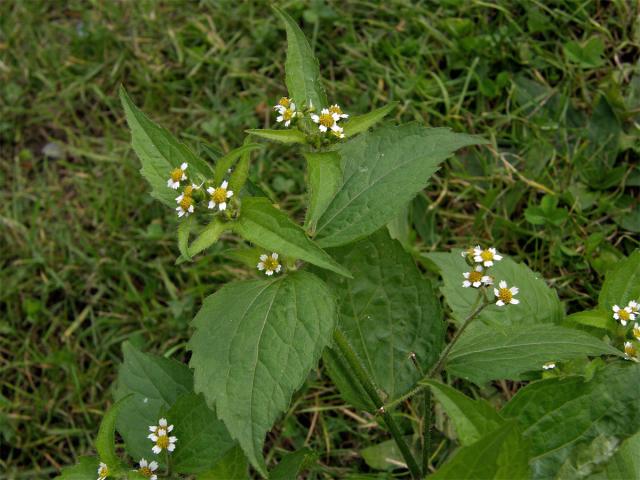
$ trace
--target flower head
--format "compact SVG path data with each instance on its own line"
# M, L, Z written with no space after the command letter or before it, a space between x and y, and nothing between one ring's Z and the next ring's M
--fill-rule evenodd
M555 362L547 362L542 365L543 370L550 370L556 368L556 366Z
M624 349L625 357L626 359L630 359L635 358L637 354L637 350L635 346L632 342L628 341L624 343Z
M462 284L463 287L468 288L472 286L475 288L478 288L483 285L489 285L493 283L492 277L487 275L483 275L484 271L483 266L477 265L472 271L462 273L465 279Z
M340 138L344 138L343 129L337 123L337 121L333 114L327 108L322 109L320 115L312 114L311 117L312 121L318 124L319 130L324 133L331 131L332 133Z
M640 312L640 305L636 300L632 300L630 301L629 301L627 306L630 308L632 313L637 316Z
M336 122L342 119L348 118L350 116L347 114L343 113L340 106L336 104L335 104L331 106L330 106L328 110L329 112L333 117Z
M105 463L101 462L99 464L98 471L97 469L98 476L97 480L102 480L106 479L109 475L109 471L108 467Z
M179 188L180 182L186 180L187 178L185 171L186 171L189 165L185 162L180 165L180 167L176 168L170 172L170 177L167 182L167 186L175 190Z
M621 308L617 305L612 306L613 313L613 317L615 320L619 320L622 326L626 326L629 321L634 321L637 315L633 313L632 308L628 306Z
M495 248L481 249L480 246L476 246L473 253L474 255L474 261L481 264L485 267L490 267L494 265L494 262L502 260L502 256L498 254Z
M139 467L138 472L145 477L149 478L151 480L157 480L157 474L153 473L158 469L159 464L155 461L148 462L146 459L142 458L139 462Z
M276 118L277 123L284 123L284 127L289 127L293 118L296 116L296 106L294 102L289 102L289 107L282 107L276 111L280 114Z
M225 210L227 206L226 200L232 197L234 193L230 190L227 191L228 183L225 179L218 188L209 187L207 191L211 196L208 206L209 209L214 209L217 205L220 212Z
M274 252L270 255L264 254L260 255L260 261L257 265L258 271L265 271L266 276L271 276L275 273L279 273L281 271L282 267L278 259L278 254Z
M516 286L509 288L507 287L507 283L503 280L499 282L499 288L494 288L494 293L497 298L496 305L499 306L503 306L507 304L518 304L519 300L513 297L520 291Z
M164 449L171 453L175 448L175 444L177 441L177 437L168 435L173 429L174 425L168 425L166 418L160 418L158 426L149 426L149 429L152 433L148 435L148 438L156 444L152 448L153 453L158 454Z
M292 105L294 105L294 109L295 111L295 106L290 98L286 97L281 97L277 104L273 107L274 110L280 112L287 109Z
M178 204L178 208L177 206L176 210L178 213L178 217L187 216L194 212L194 203L193 198L189 195L183 194L175 198Z

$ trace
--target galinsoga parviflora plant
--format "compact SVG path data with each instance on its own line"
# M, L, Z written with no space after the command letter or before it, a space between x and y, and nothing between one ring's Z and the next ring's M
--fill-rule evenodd
M284 22L288 45L285 82L288 92L272 106L277 129L249 130L245 144L213 159L198 155L142 113L122 88L121 97L135 150L153 197L171 209L176 220L180 264L202 254L227 231L246 243L226 253L247 265L256 278L227 284L205 300L192 323L189 365L144 353L126 341L115 390L115 403L104 417L95 444L97 456L84 458L63 472L62 478L171 478L194 475L199 479L250 478L294 479L306 471L307 478L326 478L314 452L303 446L285 455L270 450L264 440L319 363L345 401L388 432L389 441L366 448L347 476L377 469L396 470L396 478L585 478L590 474L624 478L629 456L638 450L640 368L637 364L640 251L611 268L594 309L567 317L555 292L529 268L487 245L473 245L443 253L415 254L391 237L387 226L426 185L441 163L460 149L487 143L483 138L417 124L375 126L395 109L395 102L362 115L326 96L317 62L301 30L286 13L276 8L275 13ZM307 210L301 226L249 179L252 155L266 145L255 140L281 143L297 150L306 160ZM495 385L522 387L509 401L495 404ZM439 293L415 262L443 278Z

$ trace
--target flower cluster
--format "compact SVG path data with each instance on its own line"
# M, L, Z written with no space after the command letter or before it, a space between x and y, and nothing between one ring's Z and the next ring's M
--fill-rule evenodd
M202 185L191 184L185 186L182 193L175 198L177 205L176 209L178 217L187 217L195 212L196 200L195 198L198 194L200 199L204 199L204 194L200 194ZM208 209L214 209L217 207L219 211L223 211L227 209L227 201L234 195L234 191L228 190L228 182L225 180L217 187L210 186L205 189L209 196ZM181 166L171 171L167 184L168 188L178 189L182 181L187 180L186 171L188 167L188 163L182 163Z
M161 418L159 421L157 426L149 426L149 431L152 433L147 436L155 444L152 448L153 453L160 454L162 450L166 450L169 452L173 452L175 448L175 444L178 440L177 437L167 435L172 431L174 427L173 425L168 425L166 418Z
M622 326L625 327L631 322L635 322L640 313L640 305L637 300L630 300L626 306L622 307L615 305L612 307L613 315L613 319L619 321ZM624 351L626 359L638 361L638 351L636 342L640 342L640 324L636 322L633 326L631 333L634 338L632 340L624 342ZM625 337L629 332L625 331Z
M271 255L264 254L260 255L260 261L257 265L257 269L260 271L264 271L267 276L271 276L275 273L279 273L281 271L282 267L278 258L279 257L278 253L273 252Z
M348 114L344 113L339 105L335 104L327 108L321 109L320 114L313 113L313 105L310 105L308 112L311 120L318 125L319 132L328 133L340 138L344 138L343 128L339 124L340 120L348 118ZM279 101L273 108L277 113L276 122L283 123L285 127L289 127L293 119L297 117L303 117L304 113L296 110L296 105L289 97L282 97Z
M462 251L462 255L469 265L473 267L470 271L463 273L464 279L461 285L465 288L475 288L486 287L494 283L494 278L487 274L487 270L503 258L494 247L484 249L478 246ZM506 282L503 280L498 283L498 288L494 288L494 294L497 299L495 305L502 306L509 304L518 304L519 300L514 297L520 291L516 286L508 287Z

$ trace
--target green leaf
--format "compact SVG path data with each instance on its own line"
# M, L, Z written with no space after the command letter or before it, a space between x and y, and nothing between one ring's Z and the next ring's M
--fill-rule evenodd
M251 151L261 147L261 144L246 144L233 150L232 150L217 161L215 166L214 183L217 186L221 184L224 179L228 174L228 170L232 169L238 159L247 153L251 152Z
M124 397L111 406L102 418L95 443L95 447L100 461L106 464L111 472L117 472L120 468L120 461L116 453L115 438L116 420L121 409L129 397Z
M347 123L344 124L344 132L345 137L350 137L367 130L386 116L398 105L398 102L392 102L385 106L362 115L358 115L350 117Z
M624 441L607 465L606 470L606 478L609 480L624 480L640 478L640 455L637 454L640 452L640 432L636 434Z
M121 86L120 91L120 97L132 135L132 146L142 164L141 173L151 186L151 196L170 206L175 208L176 191L168 187L167 184L171 171L185 162L190 166L186 173L191 180L194 174L199 174L202 180L210 176L212 171L209 165L198 157L184 144L180 142L167 130L151 121L147 116L134 105L125 90Z
M224 421L233 438L237 439L251 463L263 476L267 473L262 454L264 438L276 419L287 407L294 391L301 386L310 370L316 365L323 348L329 342L335 323L335 304L331 292L319 278L306 272L296 272L276 279L246 281L229 284L207 298L193 322L195 331L189 344L192 354L190 365L194 370L196 392L202 392L211 408L215 405L218 416Z
M261 197L248 197L243 199L240 215L234 227L235 231L247 240L269 251L277 252L289 257L304 260L315 265L335 272L350 277L350 273L307 237L303 230L288 217L285 213L274 207L268 199Z
M471 445L460 448L455 454L452 459L445 463L430 479L438 480L491 479L528 479L530 474L528 464L529 450L527 442L522 439L515 422L510 422L504 424L496 430L486 435Z
M443 345L445 328L440 304L430 281L422 276L412 258L397 241L391 239L388 232L383 228L367 239L348 246L332 250L332 254L353 273L354 278L349 280L336 276L327 276L338 300L340 315L340 326L377 386L385 392L388 398L395 398L407 392L421 376L410 360L410 354L415 352L417 360L425 372L436 362Z
M56 480L96 480L99 463L98 457L80 457L77 464L72 466L63 468L60 475L56 477Z
M179 440L176 444L176 448L172 455L172 468L179 473L199 473L213 468L235 444L223 423L217 418L215 414L206 404L201 394L189 393L180 397L170 408L166 415L169 423L175 425L173 434L177 436Z
M516 297L521 301L518 305L510 305L506 308L492 305L484 309L479 316L470 327L471 330L481 323L485 323L502 327L506 325L527 325L545 323L559 323L564 315L562 306L555 291L547 286L544 280L526 266L515 262L506 256L501 261L497 262L491 267L490 274L495 277L496 284L499 280L505 280L509 286L516 285L520 290ZM471 268L461 255L462 250L454 249L451 253L437 252L424 254L425 258L436 264L444 281L441 291L452 311L454 319L459 323L471 313L478 297L477 288L462 288L463 272L468 272ZM492 290L489 295L494 296Z
M241 155L240 159L231 174L229 181L229 190L240 193L248 179L251 162L251 150L247 150ZM250 145L250 136L247 136L244 141L244 145Z
M317 222L326 209L341 185L342 179L342 173L340 156L336 151L315 153L309 152L304 154L307 163L308 179L309 203L308 209L306 214L305 227L313 231Z
M327 106L326 94L321 82L318 63L304 34L295 21L284 11L274 6L274 10L284 23L287 35L287 55L285 65L285 80L289 94L300 109L311 104L317 109Z
M378 470L392 470L397 469L402 465L406 463L395 441L392 439L365 448L360 451L361 456L369 467ZM405 440L408 445L411 445L412 441L412 436L405 436Z
M188 247L188 255L192 257L205 250L217 242L222 233L231 227L231 223L222 222L220 219L216 218L205 227Z
M240 447L234 447L226 453L222 459L218 462L214 468L197 476L197 480L249 480L248 465L246 458Z
M298 129L292 128L290 129L281 130L269 129L252 129L246 130L246 133L268 140L285 144L306 144L306 135Z
M193 217L188 217L183 219L183 221L179 222L177 231L178 241L178 247L181 254L186 260L191 260L191 256L189 252L189 238L191 231L193 227Z
M610 355L623 356L622 352L582 331L551 325L533 325L527 328L522 326L506 326L502 329L482 325L472 331L467 330L453 347L449 355L446 368L449 373L480 384L491 380L502 379L519 380L524 372L541 370L543 364L550 361L562 361L589 356Z
M534 382L521 389L503 409L501 413L504 418L516 418L523 429L523 436L531 440L533 457L531 461L534 477L538 479L556 478L555 474L576 449L589 444L597 437L604 435L622 440L636 433L640 428L640 409L635 407L640 396L640 366L631 362L615 362L596 372L591 380L587 381L582 377L552 378Z
M420 191L427 185L429 178L436 170L440 163L460 148L486 142L478 137L454 133L445 128L429 129L416 124L410 124L399 127L384 127L373 132L363 134L338 146L342 160L343 178L342 185L317 224L316 234L319 246L328 247L343 245L373 233L388 222Z
M286 453L275 468L270 472L269 477L270 480L289 480L298 478L302 471L312 466L317 460L317 455L311 450L307 448L302 449L294 452Z
M605 45L602 39L598 37L592 37L586 42L581 44L575 41L569 41L564 46L564 53L568 60L585 69L598 67L604 64L603 56L605 48Z
M377 407L370 399L368 395L353 372L352 368L345 362L341 354L329 346L323 353L323 362L332 381L338 388L344 400L355 407L365 411L371 412L375 411Z
M610 313L600 309L594 309L586 311L577 312L568 316L565 320L566 325L570 326L573 324L579 324L615 332L617 326L615 321Z
M599 307L608 312L612 312L613 305L626 306L630 300L635 300L640 301L640 249L636 249L628 258L620 260L607 272L599 297Z
M115 398L120 399L133 394L125 403L117 418L117 429L124 441L127 452L135 459L149 456L151 442L147 438L149 425L156 425L161 416L181 395L193 391L193 381L192 374L187 366L177 361L141 352L128 342L124 342L122 348L125 359L119 369L115 391Z
M437 400L442 406L454 425L460 443L464 446L472 444L495 429L503 423L502 418L490 404L483 399L472 399L448 385L432 380L428 380L422 383L428 385Z

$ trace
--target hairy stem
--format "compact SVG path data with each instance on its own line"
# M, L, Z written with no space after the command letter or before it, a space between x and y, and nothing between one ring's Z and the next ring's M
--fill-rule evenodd
M417 463L395 421L390 414L390 413L384 410L383 403L376 389L372 380L366 371L357 355L352 348L343 332L336 328L333 335L334 340L344 359L364 389L371 402L375 405L381 415L386 426L397 445L405 461L413 479L417 479L421 478L421 471Z

